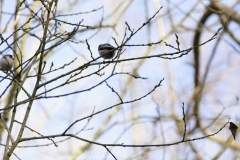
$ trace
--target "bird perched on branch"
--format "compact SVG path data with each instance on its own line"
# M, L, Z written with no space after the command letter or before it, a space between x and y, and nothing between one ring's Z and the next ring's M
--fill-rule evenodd
M7 72L10 70L11 70L12 66L13 66L14 58L12 55L6 54L8 55L3 56L0 60L0 70L6 73Z
M114 57L116 53L116 51L117 49L111 45L106 43L104 44L100 44L98 48L98 51L100 56L105 59L110 59Z

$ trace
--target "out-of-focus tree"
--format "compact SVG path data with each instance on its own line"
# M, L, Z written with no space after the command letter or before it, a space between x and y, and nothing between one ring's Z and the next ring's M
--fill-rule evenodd
M240 156L240 145L237 131L238 119L240 111L239 106L240 36L240 1L236 0L226 1L197 1L144 0L140 1L126 0L100 0L84 1L80 0L70 1L51 0L21 1L11 2L4 0L0 0L0 44L1 58L5 55L10 54L14 56L14 66L12 70L6 73L0 72L0 93L1 119L0 124L1 154L4 159L130 159L235 159ZM98 45L108 43L116 47L116 56L112 59L102 59L98 53ZM230 131L223 128L231 123Z

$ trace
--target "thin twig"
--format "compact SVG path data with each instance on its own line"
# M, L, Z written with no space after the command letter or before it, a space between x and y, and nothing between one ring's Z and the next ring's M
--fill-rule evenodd
M110 86L107 82L106 80L105 82L106 84L111 90L113 92L117 95L121 102L122 104L123 102L123 101L119 94L117 94L119 93L115 91L113 87Z
M107 147L108 146L104 146L108 152L112 155L115 160L117 160L117 159L113 154Z
M182 109L183 115L184 129L183 137L182 141L186 140L185 139L186 131L186 125L187 127L185 117L184 107L184 103L182 101Z
M8 133L8 137L9 136L12 143L14 143L14 140L9 129L8 128L8 127L2 117L2 114L0 114L0 118L2 122L4 125L4 126ZM5 149L6 149L6 148L5 147Z

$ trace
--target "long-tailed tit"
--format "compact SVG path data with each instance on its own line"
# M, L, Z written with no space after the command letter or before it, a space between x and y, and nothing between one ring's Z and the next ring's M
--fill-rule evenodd
M14 58L12 55L6 54L8 55L3 56L0 60L0 70L1 70L6 73L7 72L10 70L11 70L12 66L13 66Z
M109 44L105 43L106 44L100 44L98 48L98 51L101 57L105 59L110 59L114 57L116 53L116 48Z

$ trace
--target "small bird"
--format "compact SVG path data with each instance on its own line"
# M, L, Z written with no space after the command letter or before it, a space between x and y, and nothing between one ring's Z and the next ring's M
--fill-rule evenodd
M99 55L103 58L106 59L110 59L114 57L116 53L116 48L109 44L105 43L106 44L100 44L98 48Z
M6 73L7 72L10 70L11 70L12 66L13 66L14 58L12 55L6 54L8 55L3 56L0 60L0 70Z

